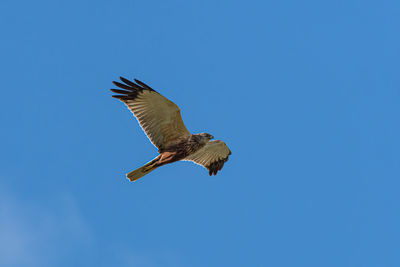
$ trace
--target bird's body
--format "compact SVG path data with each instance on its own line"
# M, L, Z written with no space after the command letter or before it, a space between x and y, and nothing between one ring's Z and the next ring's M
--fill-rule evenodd
M145 84L135 79L135 83L121 77L121 81L126 83L112 82L117 86L125 90L115 89L111 89L112 92L120 94L112 96L124 102L136 117L140 125L150 140L158 149L159 154L156 158L137 169L127 174L129 180L134 181L163 165L182 160L191 161L204 167L209 170L210 175L215 174L221 169L231 153L223 141L217 140L209 141L214 137L208 133L190 134L183 123L179 108L172 102L167 99Z
M169 146L160 150L159 153L164 153L173 152L177 154L180 160L194 153L207 144L211 138L202 134L194 134L187 137L182 140L179 140L177 143L169 145Z

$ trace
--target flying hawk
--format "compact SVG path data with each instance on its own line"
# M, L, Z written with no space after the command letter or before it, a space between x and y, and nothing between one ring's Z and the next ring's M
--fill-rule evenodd
M131 181L135 181L155 169L163 165L181 160L186 161L191 161L206 168L209 172L209 175L216 175L218 171L222 169L231 152L224 142L219 140L209 141L215 137L207 133L190 134L182 120L178 106L142 82L136 79L133 82L120 76L122 83L114 81L113 84L122 89L111 89L111 91L118 94L111 96L122 101L130 110L136 118L148 138L158 150L159 155L155 158L141 167L126 174L127 178Z

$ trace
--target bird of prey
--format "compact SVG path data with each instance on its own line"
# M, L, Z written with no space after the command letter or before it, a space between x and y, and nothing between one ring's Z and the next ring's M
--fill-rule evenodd
M149 139L158 150L158 156L141 167L126 174L127 178L131 181L135 181L148 173L161 166L181 160L186 161L191 161L206 168L210 175L216 175L218 171L222 169L231 152L224 142L219 140L209 141L215 137L207 133L191 134L184 125L178 106L154 90L144 83L136 79L133 82L120 76L122 83L114 81L113 84L122 89L111 89L111 91L117 94L111 96L122 101L130 110L136 118L139 124Z

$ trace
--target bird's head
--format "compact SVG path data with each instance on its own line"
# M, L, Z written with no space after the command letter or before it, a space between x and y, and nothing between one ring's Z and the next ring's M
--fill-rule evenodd
M199 135L210 140L214 138L211 134L205 133L200 133Z

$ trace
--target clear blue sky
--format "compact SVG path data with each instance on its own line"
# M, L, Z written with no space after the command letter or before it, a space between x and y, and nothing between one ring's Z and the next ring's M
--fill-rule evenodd
M0 109L1 124L0 223L0 266L61 266L218 267L222 266L325 267L373 267L400 266L400 214L399 210L400 164L400 3L396 1L293 1L18 1L4 0L0 2L1 55L0 70L2 94ZM142 80L176 103L181 108L184 121L191 132L209 132L229 145L233 154L217 177L209 177L205 169L188 162L181 162L160 168L136 183L128 183L124 174L153 158L156 151L125 106L110 96L111 82L121 76Z

